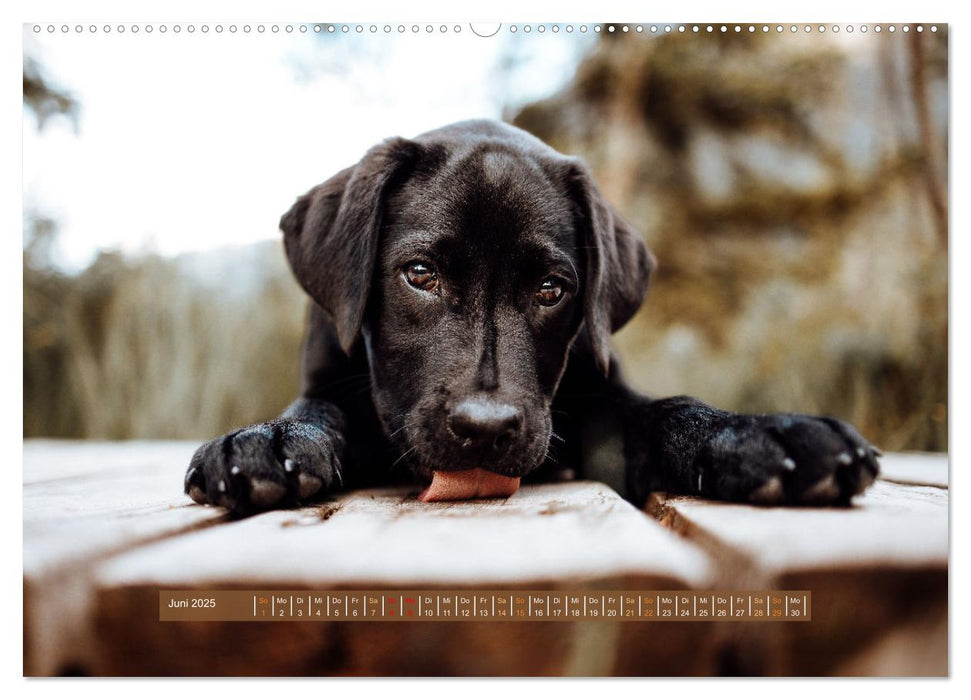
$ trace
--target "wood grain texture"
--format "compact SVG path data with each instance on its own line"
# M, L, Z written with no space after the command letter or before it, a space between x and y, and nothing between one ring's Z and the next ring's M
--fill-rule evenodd
M27 441L24 448L24 514L25 674L38 675L77 672L117 675L320 675L683 675L727 673L940 673L945 666L948 523L947 457L926 455L889 455L883 459L885 477L848 509L761 508L653 495L647 514L637 511L603 483L577 482L524 487L509 499L424 504L415 499L419 489L381 489L344 494L313 506L235 520L216 508L195 505L181 493L182 476L194 443L86 443ZM637 589L772 587L814 590L814 622L809 625L667 623L660 634L654 625L607 622L565 623L158 623L159 587L296 588L438 587Z
M949 459L945 454L916 453L897 453L884 456L881 460L881 479L898 483L941 487L946 489L949 484Z
M69 672L84 668L91 654L91 624L94 599L94 568L113 555L155 540L220 523L226 516L218 511L190 507L180 488L181 474L195 446L191 443L90 443L39 440L24 442L23 531L24 623L25 673L41 675Z
M683 497L669 498L655 494L649 507L654 514L691 538L726 548L731 556L742 557L766 576L795 570L844 567L848 568L888 565L903 567L946 567L948 551L948 491L938 487L903 485L879 480L849 508L773 508L721 503Z
M813 623L803 626L737 627L731 647L734 666L742 673L781 675L943 675L947 674L947 581L949 542L947 456L909 454L884 456L882 477L848 508L784 508L756 507L653 494L646 509L661 522L707 550L718 563L718 584L729 588L796 589L813 592Z
M157 623L157 585L273 588L304 587L318 589L413 586L417 587L662 588L702 587L712 574L709 558L698 549L644 516L607 487L590 481L525 487L508 499L425 504L416 500L417 489L385 489L354 492L312 508L269 513L154 543L108 560L97 570L98 628L118 631L106 637L100 657L108 662L98 670L108 674L160 673L159 659L170 659L178 644L194 638L198 624ZM186 674L325 673L377 675L607 675L618 672L615 654L623 623L473 623L382 625L378 623L329 623L309 630L272 624L258 638L232 623L206 625L204 646L190 641L194 652L178 662ZM704 630L683 626L676 634L700 651L691 657L672 658L669 641L655 636L640 646L642 654L625 668L628 674L658 674L712 667L712 657L703 653ZM253 654L262 661L254 665L211 656L215 650L237 647L240 632L249 638L243 660ZM297 653L281 653L281 638L290 639L304 639ZM129 652L123 665L112 665L126 648L138 648L137 659ZM145 620L132 640L131 618Z
M706 555L650 520L606 486L591 481L522 487L512 498L426 504L416 500L417 489L377 489L348 493L316 507L271 512L155 543L111 559L98 569L100 586L152 583L193 586L202 584L275 582L317 587L357 585L368 581L378 585L458 585L517 584L528 581L566 581L637 575L702 585L711 574Z

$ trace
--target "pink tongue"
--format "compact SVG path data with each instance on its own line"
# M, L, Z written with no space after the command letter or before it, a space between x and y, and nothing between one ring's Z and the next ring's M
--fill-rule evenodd
M417 497L423 502L446 501L480 498L506 498L512 496L518 489L521 478L504 476L482 469L476 468L462 471L434 471L431 484Z

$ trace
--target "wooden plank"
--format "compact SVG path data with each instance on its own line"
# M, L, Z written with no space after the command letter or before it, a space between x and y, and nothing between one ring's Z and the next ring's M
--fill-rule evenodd
M105 457L98 469L97 450L92 445L78 450L79 457L75 460L70 449L62 445L52 450L25 449L24 520L24 573L29 577L43 575L47 570L90 560L131 547L164 534L186 530L223 517L218 509L193 508L190 500L182 494L182 474L192 453L188 446L116 445L100 447Z
M760 508L654 495L650 511L681 538L633 509L605 485L587 482L525 487L509 500L424 504L413 499L417 489L385 489L348 494L314 507L270 513L243 520L228 519L220 509L197 506L181 494L181 478L195 443L81 443L29 440L24 447L25 672L33 675L75 671L111 674L314 674L318 673L519 675L542 674L878 673L940 673L946 666L947 563L947 462L944 456L886 455L883 478L850 509ZM712 587L811 589L815 599L812 625L754 625L667 623L661 635L650 625L612 623L430 623L395 625L376 623L157 623L158 587L419 587L663 588Z
M848 508L774 508L722 503L683 497L671 498L655 495L649 507L656 517L697 541L715 543L755 566L766 577L781 572L822 568L857 568L884 565L900 567L943 567L947 565L948 543L948 491L937 487L903 485L879 480Z
M880 479L848 508L776 508L748 506L653 494L647 510L665 524L708 550L719 562L719 586L811 590L813 594L813 624L776 626L769 629L739 628L733 644L735 669L742 673L801 675L892 673L903 675L944 675L947 671L948 492L946 486L947 458L943 455L887 455L882 461L890 477L941 485L911 485Z
M93 569L102 559L150 541L221 522L226 516L215 509L194 508L181 492L181 475L194 449L190 443L78 443L54 441L26 441L24 447L24 551L23 558L25 633L25 673L40 675L68 672L84 666L84 658L90 649Z
M601 483L576 482L524 487L508 500L424 504L414 499L418 489L382 489L350 493L318 507L270 513L156 543L110 559L98 568L98 625L104 639L96 671L108 674L151 674L163 671L190 674L305 674L309 673L491 675L649 673L664 674L714 668L714 650L705 645L702 627L672 626L666 635L641 639L641 655L621 668L615 666L624 623L425 623L409 624L353 623L273 624L156 622L159 587L346 588L388 587L591 588L681 588L704 585L711 577L710 561L700 550L657 525ZM239 647L240 634L245 636L246 651L228 656L220 650Z
M191 585L214 580L233 587L279 583L313 587L417 583L433 586L490 584L512 588L529 582L549 587L670 588L702 585L712 573L709 557L652 522L602 484L585 483L526 487L509 500L421 505L407 489L351 493L317 506L227 522L223 510L194 505L181 494L181 478L194 443L83 443L28 440L24 449L24 495L25 673L36 675L58 673L439 673L510 674L615 672L618 625L554 623L524 627L488 623L386 626L377 634L373 625L160 625L157 621L157 584ZM637 673L710 668L712 656L683 657L668 647L653 649L651 653L620 670ZM696 628L671 629L693 648L705 648Z
M24 484L116 471L127 471L176 464L187 466L190 458L199 443L194 441L136 441L112 442L39 439L24 440Z
M945 456L938 454L912 452L887 454L881 460L881 479L906 484L934 486L947 488L949 483L949 461Z
M274 582L323 587L365 584L403 584L477 585L546 581L586 580L632 574L702 585L710 573L707 558L646 518L609 488L596 482L575 482L523 487L512 498L428 504L415 500L418 489L375 489L344 494L318 507L271 512L149 546L112 559L98 570L103 585L150 583L176 587L228 582Z

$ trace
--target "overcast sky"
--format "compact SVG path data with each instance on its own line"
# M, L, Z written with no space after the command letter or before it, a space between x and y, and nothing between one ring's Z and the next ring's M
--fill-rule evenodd
M39 134L32 116L24 119L24 206L59 221L58 264L74 270L88 263L100 248L147 249L169 254L251 242L277 236L277 220L297 195L358 159L370 145L390 135L412 136L443 124L474 117L500 118L503 106L546 97L569 81L580 52L591 44L592 37L560 35L479 38L465 28L459 33L353 35L325 39L312 33L213 33L124 33L25 33L25 52L40 62L50 79L76 96L81 106L78 133L66 119L53 118ZM513 72L501 67L514 41L521 61Z

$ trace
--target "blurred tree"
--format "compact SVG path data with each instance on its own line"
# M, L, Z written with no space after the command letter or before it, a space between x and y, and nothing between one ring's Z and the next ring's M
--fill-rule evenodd
M43 129L50 117L57 115L67 116L77 130L79 122L78 116L79 105L70 93L51 85L39 63L34 59L25 54L23 64L23 105L32 112L36 118L38 129Z
M737 411L794 410L827 413L849 419L885 449L947 449L947 34L932 35L832 36L721 34L647 36L604 32L564 90L515 112L513 120L564 152L580 154L588 161L609 198L644 234L662 263L648 304L616 340L632 382L657 395L687 392ZM297 385L297 359L306 301L289 272L279 243L174 259L103 252L83 273L65 276L50 264L57 223L34 211L24 221L24 436L205 438L273 415L291 399ZM24 107L37 117L38 129L59 113L77 123L79 107L68 91L52 87L37 64L24 59ZM336 41L324 53L337 59L350 49ZM488 90L502 93L501 74Z
M80 437L78 409L74 393L64 388L70 385L67 373L67 350L63 312L70 290L69 281L51 267L52 251L56 243L57 227L55 220L36 212L26 211L24 217L23 283L24 287L23 332L24 414L24 435L47 434ZM37 61L25 55L23 65L23 102L25 109L34 115L38 129L43 129L50 117L60 115L68 117L76 129L78 122L78 105L70 94L51 85Z
M38 211L24 212L23 282L24 286L24 436L118 439L135 438L203 438L274 415L292 400L298 386L298 358L306 300L288 271L280 242L172 259L151 255L128 257L113 251L102 251L87 268L76 274L64 274L53 262L57 233L57 222ZM78 128L79 103L68 92L52 86L37 61L24 57L24 104L41 130L53 115L65 115ZM215 296L207 286L207 280L220 264L234 273Z
M66 437L80 437L80 418L75 392L70 390L70 377L67 370L69 348L64 313L71 290L70 280L50 267L50 250L56 235L56 225L52 220L36 215L25 216L25 243L23 255L24 306L23 311L23 367L24 435L54 435Z
M513 121L564 152L580 154L588 161L608 196L641 231L661 262L649 302L617 340L629 374L642 388L656 394L692 393L729 408L751 411L794 410L834 414L855 422L873 439L888 448L947 449L946 158L947 104L947 32L850 36L716 32L651 36L605 32L566 90L520 110Z

